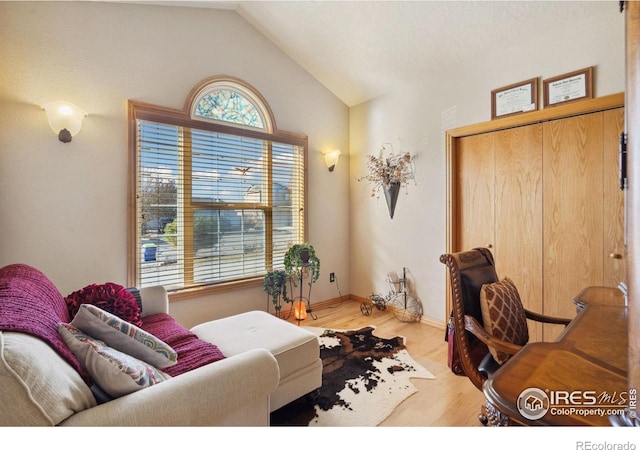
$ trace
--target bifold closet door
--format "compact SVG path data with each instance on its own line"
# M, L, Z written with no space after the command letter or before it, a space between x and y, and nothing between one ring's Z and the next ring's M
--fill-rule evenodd
M460 251L469 250L476 247L493 247L494 237L494 133L485 133L462 138L458 140L456 150L456 179L457 205L456 235L457 248L453 251Z
M534 124L495 132L494 138L495 180L495 239L494 254L499 278L509 277L517 287L524 307L535 312L543 311L542 246L542 209L543 205L542 190L543 183L542 164L542 124ZM530 342L542 341L542 324L529 320L529 332Z
M467 250L478 246L489 247L495 256L497 272L500 278L509 277L515 282L526 308L543 314L572 318L577 312L572 301L583 288L593 285L615 287L626 278L624 195L619 186L618 142L624 126L624 108L617 108L457 138L454 146L453 174L455 186L453 199L454 215L453 251ZM531 341L554 341L562 331L562 327L542 325L529 321Z
M471 249L475 247L488 247L494 254L498 276L511 278L517 286L524 306L533 311L542 311L542 124L525 126L465 137L458 140L456 157L457 161L458 251ZM537 341L542 339L542 327L530 321L530 340Z
M543 126L543 238L544 260L543 265L544 287L544 314L571 318L577 314L572 300L585 286L603 286L604 211L603 166L603 113L599 112L546 122ZM544 341L555 340L563 329L545 324L543 333Z

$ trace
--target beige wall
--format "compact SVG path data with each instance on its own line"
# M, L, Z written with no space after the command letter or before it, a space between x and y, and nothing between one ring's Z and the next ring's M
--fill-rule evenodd
M530 47L489 49L472 60L433 70L429 77L350 110L233 11L202 10L131 4L0 2L0 189L0 266L21 261L42 269L65 294L92 282L126 282L126 173L127 169L126 100L133 99L180 109L190 89L203 78L218 74L238 76L256 87L270 103L280 129L309 134L309 239L323 262L321 280L314 288L313 299L320 301L351 293L365 298L373 292L386 293L386 273L406 267L415 292L430 319L444 320L445 272L437 257L445 250L445 129L490 120L490 90L537 76L541 79L595 65L595 96L624 91L624 22L610 2L586 2L594 12L560 29L546 29L531 38ZM417 184L400 195L394 220L389 219L384 199L371 199L368 186L354 180L364 174L364 157L386 143L417 154ZM266 295L257 288L172 303L172 312L185 326L245 310L266 307ZM89 112L81 132L70 145L57 142L39 105L61 99L72 101ZM336 172L328 173L320 152L337 147L344 151ZM338 284L328 284L328 272L336 272Z
M349 158L342 158L334 173L329 173L320 153L337 147L348 153L348 108L233 11L90 2L61 3L0 2L0 221L0 266L19 262L33 265L48 275L65 295L90 283L113 282L126 284L127 182L127 132L126 105L128 98L181 109L191 88L201 80L217 74L237 76L256 87L269 102L280 129L309 135L308 208L308 237L322 262L322 277L314 289L312 301L338 297L337 284L329 284L328 272L335 272L342 292L349 293ZM267 302L261 287L173 303L170 310L186 326L249 309L265 309ZM48 125L40 105L57 100L71 101L89 113L79 134L68 145L59 142Z
M546 29L531 38L529 47L512 48L507 41L502 49L488 49L471 61L458 62L453 66L434 70L432 76L410 86L403 86L391 93L351 109L350 141L351 161L351 293L366 298L371 292L387 292L386 273L407 267L416 295L422 302L426 316L442 323L445 319L445 268L439 261L439 256L446 251L446 171L444 134L447 129L491 120L491 90L535 77L543 79L595 65L595 97L624 91L624 17L611 2L585 2L585 13L580 20L564 24L562 29ZM367 186L354 180L365 173L365 155L376 152L384 142L391 142L396 150L409 150L416 155L416 186L409 186L407 196L401 193L393 221L389 218L385 201L370 199ZM487 25L487 32L499 23Z

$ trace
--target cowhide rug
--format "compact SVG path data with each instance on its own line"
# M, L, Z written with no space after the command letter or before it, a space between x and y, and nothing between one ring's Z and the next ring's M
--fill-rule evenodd
M276 411L271 414L271 426L375 426L387 418L402 401L418 391L409 378L432 378L436 377L410 357L405 346L405 338L400 336L388 339L379 338L373 335L374 327L369 326L358 330L338 331L312 327L306 327L318 335L320 342L320 353L323 363L322 388L303 397Z

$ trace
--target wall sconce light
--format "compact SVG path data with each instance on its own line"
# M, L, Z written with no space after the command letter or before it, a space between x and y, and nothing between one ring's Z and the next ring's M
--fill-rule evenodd
M81 129L83 118L88 115L86 112L74 105L67 102L59 101L46 104L42 107L46 112L49 124L53 131L57 134L60 141L64 143L68 143L72 140L72 136L75 136Z
M338 148L327 152L323 152L325 162L330 172L332 172L337 164L339 158L341 154L341 152Z

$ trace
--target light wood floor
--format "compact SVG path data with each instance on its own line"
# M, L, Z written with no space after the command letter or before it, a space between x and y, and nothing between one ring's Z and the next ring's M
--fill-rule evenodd
M405 337L408 351L413 358L436 376L436 380L414 379L412 381L419 391L402 403L380 426L396 427L401 426L464 426L481 427L477 417L485 397L467 378L454 375L447 366L447 345L444 339L444 330L417 322L411 323L401 322L389 311L380 311L374 308L370 316L364 316L360 311L360 303L345 299L342 303L312 310L316 320L309 317L299 324L309 326L340 329L353 329L369 325L376 326L375 335L386 338L400 335Z

